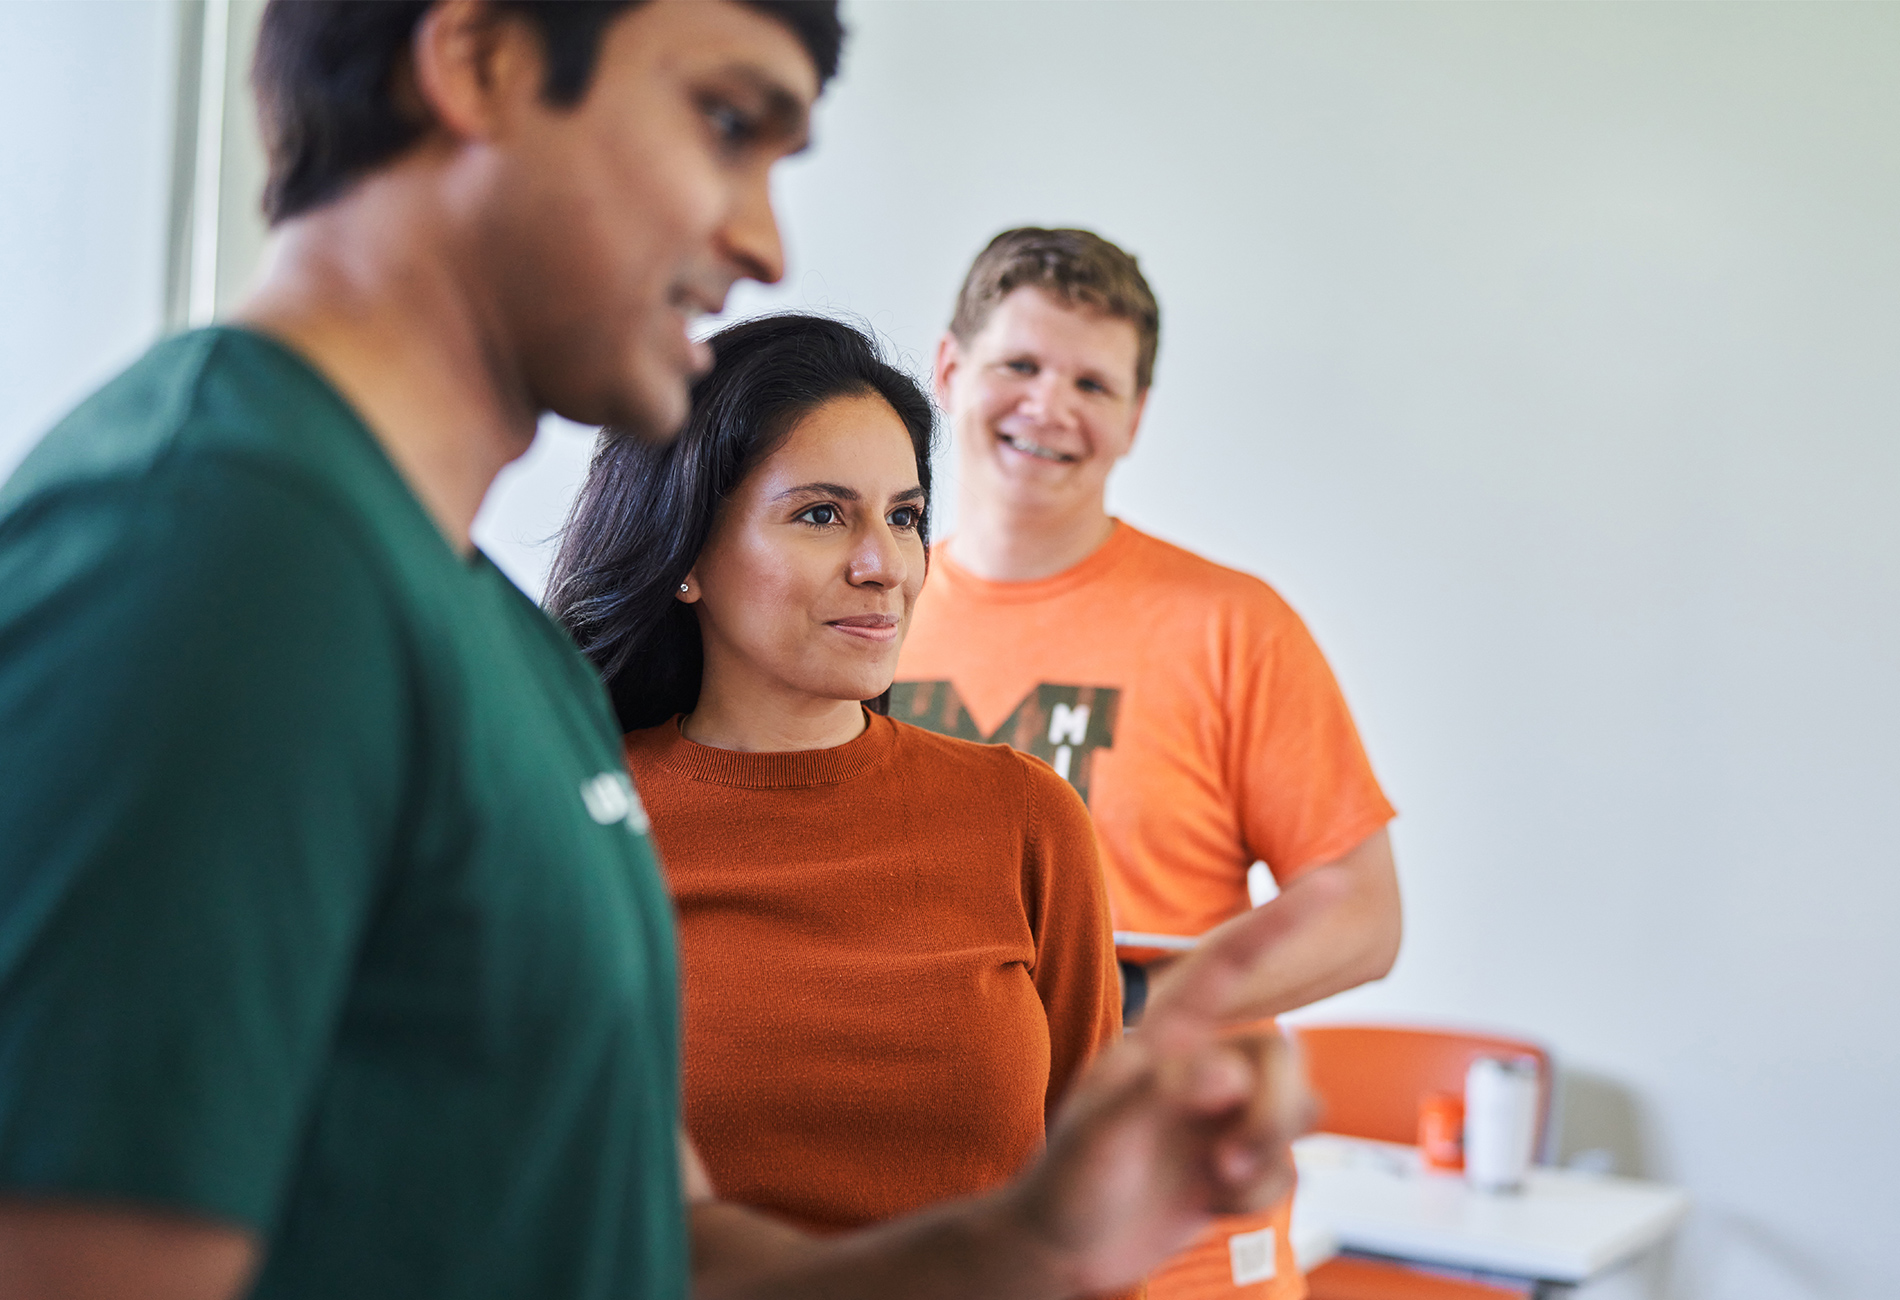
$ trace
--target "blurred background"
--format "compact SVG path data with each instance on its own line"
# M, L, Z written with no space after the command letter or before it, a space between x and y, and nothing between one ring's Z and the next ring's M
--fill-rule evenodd
M1671 1300L1884 1300L1900 1293L1891 1229L1900 1141L1900 918L1900 350L1900 4L910 2L847 1L846 70L820 107L816 150L784 167L777 190L792 263L783 285L736 294L734 315L790 306L850 314L876 328L902 363L923 375L966 263L997 229L1027 223L1088 225L1138 254L1164 308L1160 364L1144 432L1110 499L1132 523L1269 579L1306 617L1337 669L1393 801L1409 936L1392 977L1303 1014L1498 1027L1548 1042L1562 1070L1561 1157L1687 1186L1696 1206L1674 1249L1621 1288ZM0 4L0 476L74 400L168 330L207 319L244 289L264 243L255 204L262 170L244 75L259 6L247 0ZM478 534L516 581L536 592L592 436L553 420L492 495ZM938 528L955 530L948 461Z

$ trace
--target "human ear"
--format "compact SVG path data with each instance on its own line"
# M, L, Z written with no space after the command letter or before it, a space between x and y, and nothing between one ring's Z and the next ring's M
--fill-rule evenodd
M933 391L938 407L950 415L949 400L950 386L955 372L961 363L959 342L952 332L946 331L938 341L933 368Z
M502 106L511 96L519 97L523 90L537 98L544 71L539 45L520 20L503 15L481 0L443 0L429 9L418 23L411 44L411 89L436 127L457 141L494 138L504 121Z
M674 596L680 603L689 605L696 602L700 597L701 591L694 571L689 571L685 578L678 584L674 592Z

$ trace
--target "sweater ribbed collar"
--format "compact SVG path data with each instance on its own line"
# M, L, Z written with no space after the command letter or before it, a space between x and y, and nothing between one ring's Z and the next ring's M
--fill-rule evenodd
M678 716L659 729L665 742L654 757L658 765L685 778L723 785L762 789L794 788L840 784L855 779L885 762L895 747L897 726L890 718L867 712L868 727L859 736L841 746L819 750L761 753L727 750L698 744L680 733Z

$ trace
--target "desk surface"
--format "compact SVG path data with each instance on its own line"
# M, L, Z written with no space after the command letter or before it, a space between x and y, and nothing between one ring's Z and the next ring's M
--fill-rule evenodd
M1471 1190L1460 1175L1422 1171L1416 1148L1317 1133L1294 1144L1300 1179L1295 1208L1302 1221L1329 1227L1342 1247L1433 1263L1558 1282L1581 1282L1657 1243L1676 1227L1688 1209L1688 1197L1682 1190L1648 1182L1548 1168L1533 1169L1521 1194L1488 1194Z
M1339 1240L1329 1225L1315 1218L1302 1204L1296 1195L1290 1228L1290 1241L1297 1265L1301 1273L1307 1273L1336 1256L1340 1248Z

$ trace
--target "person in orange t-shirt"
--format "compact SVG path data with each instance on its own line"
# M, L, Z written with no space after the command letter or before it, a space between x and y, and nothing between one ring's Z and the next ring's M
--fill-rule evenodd
M892 716L970 740L1004 740L1046 760L1088 800L1102 848L1132 1024L1154 973L1250 909L1248 868L1263 860L1281 888L1262 916L1281 936L1229 1010L1236 1020L1273 1016L1385 974L1398 952L1401 907L1386 825L1395 813L1379 789L1333 674L1301 620L1267 584L1145 534L1106 513L1107 474L1132 446L1152 379L1160 311L1132 256L1088 231L1025 229L999 234L973 264L935 361L936 394L955 431L959 486L959 532L939 545L900 662ZM1153 1300L1294 1299L1305 1293L1288 1241L1290 1203L1271 1212L1224 1221L1148 1282Z
M735 326L715 337L716 366L695 393L695 416L672 447L606 442L575 512L551 586L555 610L603 668L626 734L625 750L678 906L684 1006L684 1093L686 1126L719 1195L820 1234L851 1229L1001 1186L1036 1158L1055 1107L1090 1059L1121 1036L1120 998L1106 894L1087 807L1046 764L1009 747L947 738L865 709L888 690L903 629L926 571L925 523L932 416L926 396L847 324L783 316Z

